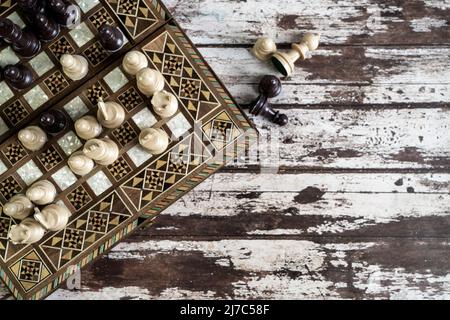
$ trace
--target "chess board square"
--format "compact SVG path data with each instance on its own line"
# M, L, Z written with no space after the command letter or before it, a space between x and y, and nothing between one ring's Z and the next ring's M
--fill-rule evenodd
M184 116L181 112L179 114L170 120L167 124L167 125L171 130L175 138L178 138L182 136L192 128L191 124L189 122Z
M39 282L40 278L42 263L38 261L34 261L22 259L21 262L20 268L19 279L24 281L35 282L35 283Z
M107 229L109 215L108 213L92 211L89 214L87 229L89 231L90 231L103 234L106 233Z
M88 184L97 196L101 195L103 193L108 189L112 187L112 183L111 182L103 171L100 171L86 181Z
M7 201L17 194L21 192L23 190L19 183L15 180L13 176L9 176L4 180L0 182L0 193Z
M9 128L1 117L0 118L0 135L2 135L9 131Z
M63 54L72 54L76 51L75 50L70 43L68 39L64 36L63 35L60 39L55 42L49 47L54 56L59 60Z
M77 97L73 99L64 106L65 111L66 111L74 122L89 112L89 110L86 105L78 95Z
M39 85L37 86L36 86L23 96L33 110L37 109L50 99L49 98Z
M9 145L4 149L3 148L2 152L10 163L14 165L25 157L27 156L27 152L22 145L18 142L13 142L13 143Z
M77 182L77 178L73 173L68 166L65 166L59 170L54 174L52 176L53 179L62 191L66 190L68 188Z
M12 49L10 46L8 46L1 51L0 52L0 67L4 67L8 65L14 65L20 62L20 59Z
M105 24L114 25L114 20L108 13L104 7L102 7L94 13L89 17L90 22L93 24L96 29L98 29L103 25Z
M117 181L121 180L122 178L132 171L131 167L129 165L123 157L118 158L113 164L109 165L107 168L110 173L114 178Z
M22 103L20 100L15 100L14 102L3 110L3 113L11 125L15 126L15 125L19 123L29 115L29 111L27 109Z
M29 62L32 67L34 70L38 75L38 76L42 76L43 75L54 67L54 65L50 58L48 56L44 50L43 52L42 52L31 60Z
M119 96L118 99L119 101L126 110L130 112L136 108L144 102L144 101L140 95L135 88L131 87Z
M13 13L6 17L16 24L22 29L26 27L26 25L25 23L20 17L16 11L13 12Z
M130 149L127 153L130 158L137 167L141 166L143 164L153 156L145 149L139 145L136 145L136 146Z
M7 171L7 167L4 163L4 162L0 160L0 175Z
M125 75L121 70L119 67L117 67L107 75L103 78L113 92L117 92L118 91L129 82L129 81Z
M96 66L105 61L108 56L108 54L99 41L96 41L86 49L83 53L84 55L93 66Z
M41 171L36 165L33 160L31 160L17 170L18 175L19 175L24 182L29 186L36 181L43 175Z
M116 129L112 132L112 134L122 147L126 145L137 138L138 134L135 130L130 124L129 122L125 122L122 126Z
M53 95L56 95L61 91L68 87L69 85L68 81L62 73L62 72L58 70L55 72L46 79L45 78L44 82L47 87L49 91L50 90Z
M150 128L157 123L157 120L153 114L148 108L145 108L139 112L135 115L132 118L137 127L142 130L148 128Z
M71 154L83 146L81 142L77 136L72 130L65 135L61 138L58 141L59 146L62 148L66 155L70 156Z
M0 218L0 238L6 239L8 238L8 234L11 221L9 218Z
M83 245L85 236L85 232L81 230L78 230L68 228L64 230L64 234L62 248L73 250L81 251L83 249Z
M95 37L94 35L85 22L83 22L74 29L69 32L70 35L75 42L80 48L82 47L91 40Z
M78 210L82 208L88 204L88 203L93 200L81 184L79 187L78 187L70 193L69 193L67 197L69 201L76 210Z
M3 81L1 82L0 83L0 93L1 91L0 98L0 105L1 105L10 99L14 96L14 94L7 84Z
M75 0L78 5L83 12L86 13L93 9L96 6L101 2L98 0Z
M38 159L42 165L47 169L45 170L50 170L54 168L56 166L63 161L63 159L59 153L53 145L50 146L50 147L41 153L38 157Z

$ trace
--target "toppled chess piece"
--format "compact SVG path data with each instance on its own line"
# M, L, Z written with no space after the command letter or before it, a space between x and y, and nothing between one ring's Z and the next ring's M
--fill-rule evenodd
M94 161L90 158L86 156L83 152L76 152L69 158L68 163L69 166L72 171L73 172L78 175L83 176L88 174L94 169L95 165Z
M76 26L79 22L81 17L81 12L80 8L76 5L67 3L62 0L49 0L47 6L50 11L51 11L51 15L55 21L57 23L67 28L72 28Z
M272 61L277 70L285 76L289 76L293 73L295 66L295 62L300 59L306 60L309 52L317 50L319 46L320 39L320 35L316 34L308 33L302 39L301 43L297 44L292 44L292 50L285 53L278 51L272 56Z
M58 204L50 204L40 211L37 207L35 210L34 219L40 223L46 230L54 232L62 230L67 226L71 213L66 207Z
M37 31L36 33L40 40L48 42L53 40L59 35L60 31L60 26L54 21L43 14L39 13L35 16L34 20L34 24L36 27Z
M250 113L256 116L261 116L278 125L283 126L287 125L289 121L288 117L280 112L273 109L268 100L270 98L276 97L281 93L282 87L280 79L274 76L268 75L262 78L259 85L259 90L260 94L258 98L247 106Z
M60 60L63 72L72 80L77 81L82 79L88 74L89 68L89 64L86 58L82 57L84 56L77 55L63 54Z
M169 118L173 116L178 110L178 101L175 95L163 90L155 93L151 101L151 103L155 112L156 113L163 118Z
M116 143L110 139L106 138L104 139L94 139L87 141L84 147L83 152L86 156L93 160L100 165L107 166L112 164L118 159L119 155L119 149Z
M31 215L33 211L34 207L33 203L25 196L20 194L12 197L8 203L3 206L3 212L4 214L13 218L17 220L23 220Z
M111 52L115 52L121 49L124 45L124 36L121 30L117 27L107 24L103 24L99 29L99 38L102 45L106 50Z
M41 48L41 44L37 37L33 33L27 32L22 31L20 27L16 24L10 20L6 18L0 18L0 38L11 44L12 49L19 55L25 58L30 58L34 56L39 52Z
M46 133L39 127L35 126L31 126L21 130L18 134L18 139L26 149L33 151L37 151L43 148L48 140Z
M25 89L29 87L33 84L33 75L30 69L24 65L19 64L15 65L6 65L3 71L3 76L5 80L8 84L16 89L21 90Z
M165 80L163 75L158 71L154 70L150 68L144 68L137 73L137 85L139 90L145 95L150 97L154 95L155 93L163 90L165 85Z
M42 225L39 222L32 218L28 218L24 220L18 225L12 225L8 234L8 237L14 245L19 245L32 244L37 242L41 240L44 236L46 231Z
M115 102L104 102L100 98L98 105L98 111L97 116L98 120L102 126L106 128L111 129L119 128L124 122L126 117L124 108L119 104Z
M97 137L101 134L102 130L103 130L101 125L94 116L86 116L79 119L75 122L75 128L77 135L81 138L85 140L89 140Z
M143 130L140 135L139 140L140 144L146 149L153 155L157 155L163 153L168 148L169 142L169 138L166 132L160 129L149 128Z
M64 131L67 126L68 121L66 115L62 112L58 110L49 110L51 111L45 112L41 115L39 119L39 123L40 127L44 129L48 134L52 135L56 135Z
M257 40L256 44L254 46L251 51L256 58L262 61L266 61L270 59L277 51L277 47L274 41L270 38L265 37Z
M148 60L146 56L142 52L135 50L134 50L127 53L124 58L123 61L122 65L124 70L129 74L133 76L134 76L141 70L148 67Z
M55 186L51 182L46 180L42 180L35 183L27 190L26 194L27 198L31 200L34 203L38 205L46 205L51 203L55 200L57 193Z

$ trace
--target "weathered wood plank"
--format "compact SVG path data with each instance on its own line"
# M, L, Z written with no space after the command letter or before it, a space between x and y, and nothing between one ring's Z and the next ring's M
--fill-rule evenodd
M283 79L283 94L270 101L275 104L315 105L332 104L342 105L389 104L395 103L400 104L446 103L450 102L450 47L396 48L333 47L320 50L315 54L313 59L298 64L298 69L291 78ZM259 79L266 74L278 74L269 63L261 62L254 58L247 49L239 48L201 48L202 53L215 71L240 103L247 103L256 98Z
M373 45L386 44L393 45L450 44L449 18L450 14L450 1L446 0L377 1L373 0L354 1L338 0L320 0L316 1L300 0L267 1L263 0L234 1L226 0L211 0L206 2L198 0L168 0L164 1L196 44L253 44L256 38L262 35L272 36L278 43L291 43L297 41L301 33L311 31L322 33L324 44L356 44Z
M310 299L362 298L367 299L445 299L450 297L450 288L448 282L448 271L450 247L448 240L432 239L382 239L361 238L356 241L349 239L327 239L326 244L322 241L287 240L255 240L235 239L208 241L151 241L134 238L116 247L113 252L85 270L81 275L82 291L57 290L50 299L209 299L213 298Z

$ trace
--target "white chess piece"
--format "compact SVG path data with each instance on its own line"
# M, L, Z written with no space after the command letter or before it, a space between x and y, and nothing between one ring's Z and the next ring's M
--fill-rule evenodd
M95 117L91 116L86 116L79 119L75 122L75 128L77 135L81 138L85 140L89 140L97 137L101 134L102 130L102 127Z
M148 68L144 68L137 73L137 85L139 90L145 95L150 97L154 95L155 93L163 90L165 85L165 80L163 75L158 71Z
M155 93L151 101L155 112L163 118L169 118L173 116L178 110L178 101L175 95L163 90Z
M10 229L9 234L8 232L8 237L14 245L28 244L32 244L37 242L42 239L45 234L46 230L44 228L39 222L32 218L28 218L24 220L18 225L13 225Z
M42 180L35 183L27 190L26 194L27 198L33 202L38 205L44 205L52 203L55 200L57 192L55 186L50 182L46 180Z
M39 127L35 126L31 126L21 130L18 134L18 138L25 148L32 151L37 151L41 149L45 145L48 140L46 133Z
M84 154L83 152L76 152L69 158L68 163L69 166L72 171L76 174L82 176L89 174L94 168L95 164L93 160L85 155Z
M160 129L149 128L143 130L140 135L139 140L141 145L151 153L151 154L156 155L163 153L168 147L169 143L169 138L166 132Z
M135 50L134 50L127 53L124 58L123 61L122 65L124 70L129 74L134 76L135 75L141 70L148 67L148 60L146 56L142 52Z
M97 116L98 120L102 126L106 128L111 129L119 128L124 122L126 117L124 108L119 104L115 102L104 102L100 98L98 105L98 111Z
M10 199L10 201L3 206L3 213L6 215L18 220L22 220L28 217L32 214L34 207L33 203L24 195L16 195Z
M119 149L116 143L106 137L105 139L93 139L88 141L85 145L83 152L86 156L93 160L100 165L106 166L112 164L118 159L119 155Z
M47 206L41 211L36 207L34 216L35 220L39 222L46 230L55 232L63 229L67 226L71 213L66 207L61 205L56 204L52 204Z
M256 58L262 61L266 61L270 59L271 58L273 54L277 52L277 47L275 43L272 39L265 37L257 40L256 44L254 46L251 51L253 51L252 52Z
M75 55L65 54L61 57L60 61L64 74L74 81L80 80L84 78L88 74L89 70L89 65L87 59L79 55Z

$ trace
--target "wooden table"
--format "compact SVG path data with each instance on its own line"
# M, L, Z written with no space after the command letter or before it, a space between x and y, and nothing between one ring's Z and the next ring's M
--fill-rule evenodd
M274 36L283 49L307 31L321 31L324 43L313 59L299 65L296 74L284 81L284 94L275 100L276 107L285 111L291 118L290 125L282 129L256 119L262 137L259 148L245 160L229 166L200 186L159 217L152 227L131 237L81 274L81 290L75 291L60 289L49 298L56 299L276 298L297 299L450 298L450 79L450 2L446 0L377 1L365 0L359 2L334 0L303 1L295 0L274 1L258 0L240 1L218 0L203 1L171 0L165 2L240 103L254 98L260 76L275 72L270 66L253 59L248 50L258 36L265 35ZM7 290L0 286L0 299L9 298Z

